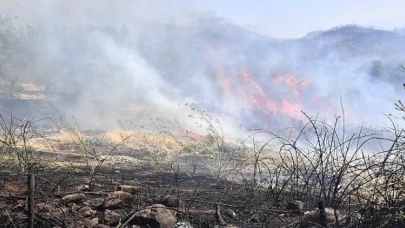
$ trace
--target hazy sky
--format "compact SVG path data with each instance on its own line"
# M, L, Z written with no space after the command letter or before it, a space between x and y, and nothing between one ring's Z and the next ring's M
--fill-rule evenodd
M86 17L89 12L94 14L97 10L101 14L94 17L106 21L107 16L111 17L130 18L140 14L144 17L155 17L162 14L171 14L179 16L179 12L185 12L189 11L205 13L210 11L219 17L223 17L234 23L248 28L264 35L269 35L279 38L291 38L300 37L311 31L328 29L335 26L354 23L365 26L374 26L378 28L392 29L396 27L405 27L405 1L400 0L296 0L191 0L72 0L0 0L0 13L13 13L30 21L38 17L48 15L56 16L63 17L70 16L76 20ZM42 11L38 8L46 9L48 11ZM82 13L73 13L80 10Z
M327 29L337 25L356 23L357 24L367 26L374 26L382 28L391 29L395 27L405 27L405 1L401 0L300 0L249 0L202 0L198 1L188 0L172 0L182 7L187 7L215 11L218 16L223 16L240 25L247 26L254 30L263 34L286 38L303 36L310 31L321 29Z

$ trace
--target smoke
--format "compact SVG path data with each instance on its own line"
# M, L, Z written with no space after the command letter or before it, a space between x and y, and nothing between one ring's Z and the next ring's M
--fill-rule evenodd
M301 110L313 116L318 114L328 119L342 114L342 104L347 120L354 125L365 121L371 125L383 126L387 119L383 114L393 111L395 101L402 96L390 78L385 78L400 64L400 60L388 62L383 58L396 54L368 51L354 50L363 46L348 38L337 36L310 36L297 40L276 40L256 34L232 24L211 12L199 12L177 8L168 1L117 1L98 1L94 0L78 1L30 0L0 5L4 15L11 17L15 27L31 25L32 33L24 32L25 36L33 34L28 46L33 60L28 68L29 74L19 74L19 81L31 81L45 85L48 98L57 101L51 103L67 115L74 115L83 127L112 128L117 120L129 120L142 124L157 118L175 119L188 128L194 126L196 121L187 117L191 112L185 104L195 103L202 109L222 119L226 133L234 133L240 124L243 128L266 128L277 131L294 126L294 120L303 118ZM377 79L370 76L372 62L381 59L390 70L377 72ZM376 43L385 41L379 38Z

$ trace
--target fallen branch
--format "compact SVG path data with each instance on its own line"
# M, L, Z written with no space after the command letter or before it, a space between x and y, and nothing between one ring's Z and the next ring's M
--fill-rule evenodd
M26 197L20 196L15 196L7 195L9 196L4 195L0 195L0 199L9 200L26 200Z
M220 206L218 203L216 206L216 210L215 219L217 223L219 223L220 226L225 226L227 225L223 218L222 218L220 210Z

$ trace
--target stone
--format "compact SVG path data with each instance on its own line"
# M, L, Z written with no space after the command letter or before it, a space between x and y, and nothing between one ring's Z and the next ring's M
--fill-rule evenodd
M172 213L165 205L161 204L154 204L134 214L134 218L131 222L132 225L137 225L142 227L159 228L171 228L175 225L176 221L175 217Z
M95 218L91 219L85 219L83 222L85 227L89 228L93 228L94 227L99 223L99 219L98 218Z
M103 204L105 200L106 199L100 198L90 198L92 199L87 199L87 200L83 202L83 205L91 207L93 209L99 209Z
M85 195L81 193L77 193L75 194L69 194L62 197L62 202L65 204L74 203L78 203L82 202L85 198Z
M40 202L42 203L37 203L36 206L36 212L39 212L43 213L47 212L51 212L53 208L52 206L46 203L44 203Z
M180 203L180 200L176 197L168 195L167 195L161 200L161 204L165 205L167 207L175 207L175 208L179 207Z
M316 211L309 211L304 213L304 217L301 223L301 225L312 224L320 224L320 215L319 210L314 210ZM329 224L335 224L336 222L335 213L334 215L334 210L330 208L325 208L326 218L326 222ZM339 215L339 211L335 212Z
M122 191L132 194L132 195L137 193L138 192L138 188L134 186L128 185L120 185L117 187L117 191Z
M92 228L111 228L109 225L101 224L97 224Z
M94 213L94 212L91 207L88 206L84 206L79 209L78 210L78 211L81 215L85 217L89 217L95 214Z
M297 213L301 213L304 207L304 203L302 201L298 201L299 200L295 201L291 201L287 203L286 208L287 211L293 211Z
M119 208L126 204L131 202L133 198L131 194L127 192L121 191L116 191L108 194L107 198L103 204L104 208L112 209Z
M121 215L114 211L106 209L103 215L103 224L111 226L116 226L120 223L121 219Z
M78 186L75 188L77 191L89 191L90 188L89 185L85 184Z

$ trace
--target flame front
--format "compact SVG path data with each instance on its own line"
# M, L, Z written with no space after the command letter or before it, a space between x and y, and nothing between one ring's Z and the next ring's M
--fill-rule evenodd
M265 116L286 115L295 118L301 116L301 110L316 110L320 108L324 111L331 112L335 112L336 108L332 107L324 98L317 96L313 92L313 85L309 77L299 77L291 73L270 75L267 80L258 82L258 79L264 79L263 75L255 75L248 66L241 64L239 65L234 63L226 65L221 59L221 49L212 45L206 46L207 52L216 66L216 79L220 92L222 105L224 108L232 106L232 116L241 116L241 113L251 112L264 114Z

